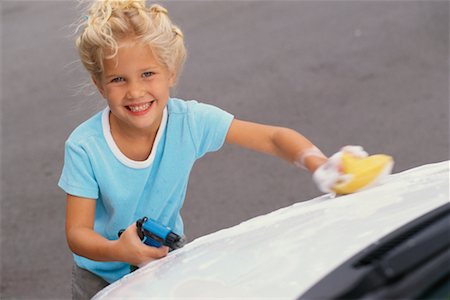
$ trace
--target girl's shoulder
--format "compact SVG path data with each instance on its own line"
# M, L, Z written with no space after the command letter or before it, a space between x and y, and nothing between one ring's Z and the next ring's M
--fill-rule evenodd
M66 142L77 144L82 144L87 141L100 136L101 137L103 133L102 120L102 116L105 110L102 110L91 117L76 127L69 136Z
M205 103L200 102L196 100L186 100L175 98L170 98L167 105L169 114L184 114L188 115L195 114L201 114L203 111L208 112L212 109L216 109L216 107L212 105Z
M198 104L198 101L194 100L185 100L177 98L170 98L167 105L169 115L170 114L188 114L192 106Z

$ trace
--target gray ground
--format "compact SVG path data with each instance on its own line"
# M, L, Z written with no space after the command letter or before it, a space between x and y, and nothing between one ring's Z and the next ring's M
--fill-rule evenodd
M293 128L307 136L329 155L345 144L361 144L371 153L388 153L396 158L395 172L449 158L449 75L448 71L449 39L449 3L445 1L417 1L255 2L166 2L173 19L185 32L189 58L175 96L211 103L231 112L238 118ZM1 1L1 156L2 184L1 197L1 299L63 299L69 297L71 257L65 242L64 231L65 194L56 187L62 165L64 140L75 127L105 105L91 87L81 88L88 78L78 62L73 43L73 28L67 25L81 16L75 2L50 1L46 2ZM225 145L218 153L209 154L194 167L183 212L188 237L192 239L282 207L320 195L308 174L275 158Z

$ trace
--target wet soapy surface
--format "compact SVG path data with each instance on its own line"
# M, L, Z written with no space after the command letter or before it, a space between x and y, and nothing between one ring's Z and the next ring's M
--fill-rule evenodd
M340 264L385 235L423 214L449 201L449 161L425 166L389 176L379 185L358 193L335 198L325 195L306 202L299 203L249 220L238 225L197 239L178 250L171 253L165 258L151 263L110 286L99 293L96 299L109 298L173 298L212 299L216 298L295 299L320 279Z

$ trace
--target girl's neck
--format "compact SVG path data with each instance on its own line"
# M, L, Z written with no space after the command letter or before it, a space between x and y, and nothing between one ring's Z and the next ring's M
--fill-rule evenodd
M119 124L110 112L109 120L110 124L110 130L114 141L121 152L127 157L132 160L139 161L145 161L150 156L157 133L160 126L161 120L157 120L151 128L145 129L139 129L124 127L123 124Z

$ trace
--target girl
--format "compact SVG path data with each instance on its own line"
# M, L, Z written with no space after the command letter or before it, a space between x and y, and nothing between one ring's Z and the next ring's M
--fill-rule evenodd
M185 196L189 174L194 162L208 152L217 151L226 142L280 157L298 166L313 172L320 167L315 178L321 190L328 191L340 177L339 163L327 163L327 158L308 140L300 134L290 129L257 124L235 119L231 114L211 105L171 98L170 91L180 75L186 56L182 32L170 20L166 9L157 4L146 8L145 1L94 1L80 26L83 30L75 42L82 62L90 74L95 85L107 103L106 108L77 127L66 141L64 167L58 184L67 193L66 232L68 244L74 255L73 299L90 299L98 290L130 273L130 265L138 266L167 255L168 247L156 248L142 244L136 232L135 220L143 216L148 216L170 227L178 234L183 235L183 223L180 212ZM348 147L344 150L358 156L368 155L359 147ZM118 239L117 232L123 228L128 228Z

